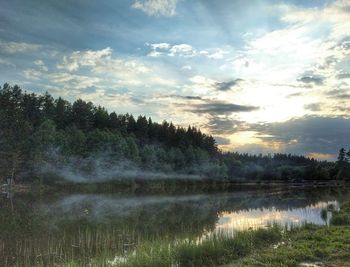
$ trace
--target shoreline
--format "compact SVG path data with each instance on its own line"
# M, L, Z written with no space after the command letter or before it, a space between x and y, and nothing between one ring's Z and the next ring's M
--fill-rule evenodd
M310 180L302 182L278 181L274 180L256 181L229 181L207 180L198 181L178 179L166 180L157 180L136 179L132 180L115 180L106 182L92 183L83 183L61 182L47 184L45 183L17 183L10 186L6 184L2 184L0 188L2 193L13 192L21 193L36 192L45 192L49 193L54 192L110 192L139 193L165 193L182 192L184 193L200 191L208 192L215 191L223 191L246 188L249 189L275 189L277 188L292 189L328 188L349 187L350 181L330 180L326 181L322 180Z

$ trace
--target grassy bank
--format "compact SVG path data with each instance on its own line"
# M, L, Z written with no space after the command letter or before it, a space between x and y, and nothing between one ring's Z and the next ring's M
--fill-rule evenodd
M280 242L274 246L257 250L244 258L233 261L231 264L225 265L225 267L242 266L265 266L274 267L278 266L283 267L287 267L302 266L301 263L316 264L315 266L350 266L350 228L345 226L338 226L322 227L309 225L299 229L295 229L283 236Z
M176 242L160 242L144 243L123 257L117 257L113 260L97 259L91 264L95 266L140 267L165 267L176 266L180 267L219 266L231 267L238 266L244 267L251 266L287 267L302 266L350 266L350 201L344 201L340 211L333 211L333 216L329 226L306 225L300 228L295 228L289 231L284 231L279 227L275 226L270 228L240 232L233 237L217 236L212 236L201 241L195 240L184 240ZM76 266L72 263L65 266Z
M253 251L250 255L234 261L224 267L262 266L275 267L275 266L286 267L303 266L300 264L315 264L310 266L330 266L343 267L350 266L350 199L343 202L339 211L333 211L329 226L323 226L307 225L301 228L294 229L285 233L279 243L274 246Z
M266 243L271 244L277 243L282 238L281 229L276 226L268 229L261 229L254 231L246 231L237 233L234 237L227 237L220 235L210 236L201 241L195 240L163 241L158 241L147 243L140 245L133 251L123 256L118 256L113 259L107 259L103 256L93 259L88 266L105 266L128 267L147 267L196 266L218 266L246 256L258 249L261 249L266 246ZM65 263L64 267L69 267L82 266L77 262Z
M168 244L156 245L144 245L138 249L137 253L128 255L123 262L114 264L115 266L128 267L142 267L153 266L166 267L174 265L181 266L215 266L222 264L249 254L255 249L261 248L265 246L267 241L269 243L274 243L281 239L281 231L277 226L270 229L260 229L256 231L239 232L235 237L213 236L200 242L196 241L182 241L172 245Z

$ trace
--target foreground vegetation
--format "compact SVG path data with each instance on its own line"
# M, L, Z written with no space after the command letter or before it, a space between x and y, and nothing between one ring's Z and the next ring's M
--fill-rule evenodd
M266 229L261 229L250 231L239 232L234 236L215 235L199 240L187 240L169 243L144 243L131 253L124 257L117 257L113 260L107 260L107 266L134 267L165 267L176 266L183 267L216 266L225 265L225 267L244 266L296 267L311 264L311 266L350 266L350 201L345 201L339 211L333 210L334 206L327 208L333 212L330 226L306 225L300 228L295 228L288 231L277 226ZM106 264L106 259L93 262L97 267ZM74 266L74 263L70 263L66 266Z
M279 243L264 249L257 250L248 256L241 259L237 260L225 267L242 266L264 266L275 267L273 266L290 267L299 266L303 263L316 264L316 266L326 266L343 267L350 266L350 199L348 198L342 203L340 211L332 211L332 217L330 222L331 226L325 226L305 225L305 227L293 229L285 233Z
M302 263L309 264L316 264L316 266L340 266L338 267L350 266L350 231L349 227L339 226L324 227L308 225L300 229L294 229L290 232L286 233L280 241L276 245L263 249L256 250L248 256L232 262L224 267L248 266L291 267L301 266Z
M305 264L317 264L314 266L337 266L341 267L350 266L350 231L349 226L321 226L307 225L299 229L296 228L286 232L282 232L280 228L275 226L269 229L260 229L253 231L238 232L234 237L216 236L209 237L203 241L181 241L177 243L146 243L139 247L132 253L125 257L116 257L112 261L105 258L98 258L91 261L92 266L146 267L164 267L177 266L182 267L218 266L225 265L225 267L243 266L296 267ZM79 266L77 263L71 262L64 266Z
M137 249L136 253L130 254L125 258L118 261L118 257L115 262L115 266L130 267L142 267L151 266L168 267L174 264L180 266L216 266L240 258L249 254L254 250L265 247L267 243L273 243L278 242L281 238L281 233L280 228L276 226L269 229L259 229L255 231L238 232L234 237L227 237L223 235L215 236L211 236L203 240L180 241L174 244L144 244Z
M74 182L97 182L139 177L154 179L180 178L184 181L206 178L213 180L244 181L271 180L279 180L293 182L302 182L306 180L350 180L350 155L344 148L340 151L338 163L320 162L306 157L287 154L264 155L253 155L234 153L221 153L213 137L202 133L200 129L193 127L177 127L165 121L159 124L144 116L135 117L129 114L110 113L104 108L79 99L72 104L61 98L55 99L47 93L40 95L25 92L19 87L5 84L0 90L0 179L14 178L18 181L25 182L38 181L52 183L62 180Z

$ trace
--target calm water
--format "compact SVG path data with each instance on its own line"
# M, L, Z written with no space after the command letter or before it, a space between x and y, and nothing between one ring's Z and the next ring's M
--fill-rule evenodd
M332 204L337 208L342 194L333 190L319 190L305 191L299 190L250 191L236 191L222 193L200 194L143 195L101 194L77 194L50 196L28 194L2 195L0 206L0 261L6 266L32 266L39 260L48 266L73 259L81 259L83 263L92 257L98 257L103 254L107 257L124 253L131 250L143 242L154 242L158 240L171 240L189 238L199 238L205 235L213 233L231 234L237 231L268 226L275 223L288 227L301 225L306 222L322 225L328 223L331 215L321 217L321 210Z

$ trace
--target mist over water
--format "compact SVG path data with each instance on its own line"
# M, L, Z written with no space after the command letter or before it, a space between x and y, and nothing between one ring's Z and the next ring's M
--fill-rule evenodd
M55 176L70 182L77 183L96 183L112 181L119 181L135 179L140 180L154 180L175 179L198 180L204 178L200 175L196 174L188 174L181 172L177 172L170 170L166 171L159 168L158 169L159 163L149 164L145 167L121 156L116 159L110 152L99 153L95 153L86 158L77 156L64 157L56 150L49 153L47 158L39 169L38 172L45 176L49 177ZM193 167L199 170L207 168L204 163Z

